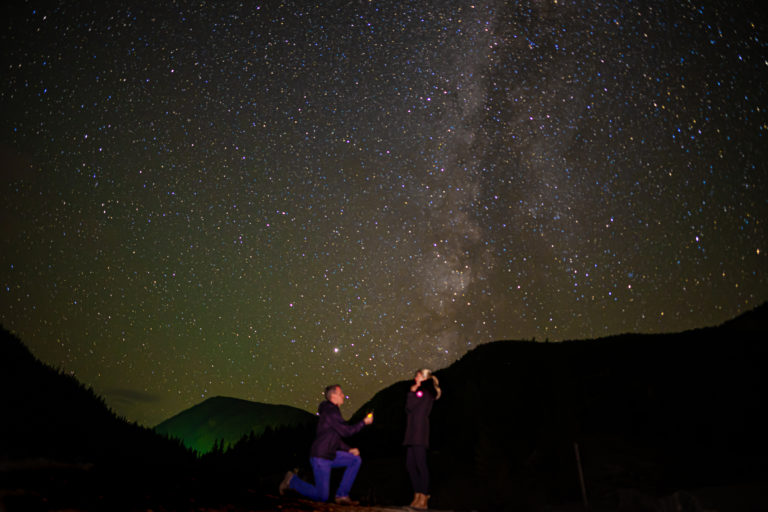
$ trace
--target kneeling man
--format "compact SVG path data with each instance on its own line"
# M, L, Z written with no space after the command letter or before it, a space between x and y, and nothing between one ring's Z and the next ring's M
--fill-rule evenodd
M287 489L292 489L310 499L318 501L327 501L329 495L331 468L345 467L345 471L335 497L335 502L339 504L358 504L349 499L349 494L361 464L359 449L349 447L342 438L351 436L374 421L371 413L363 420L351 426L343 418L339 407L344 401L344 396L340 385L330 385L325 390L325 400L318 407L319 419L315 439L311 447L310 460L314 475L314 485L305 482L292 472L287 473L279 488L281 495Z

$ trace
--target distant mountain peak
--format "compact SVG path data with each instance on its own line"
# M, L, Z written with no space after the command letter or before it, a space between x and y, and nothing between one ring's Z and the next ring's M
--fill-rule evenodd
M261 403L239 398L224 396L213 396L199 403L158 424L154 429L158 433L181 440L184 445L200 453L208 453L219 440L226 446L230 446L251 433L259 435L267 428L275 428L298 425L314 420L315 416L308 412L291 406Z

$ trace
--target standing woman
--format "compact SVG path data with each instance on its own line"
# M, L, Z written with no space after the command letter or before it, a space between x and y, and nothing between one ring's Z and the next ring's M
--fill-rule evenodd
M429 445L429 416L432 408L433 402L441 396L438 379L427 369L421 369L415 373L414 383L410 388L406 401L406 408L407 419L405 435L403 443L406 447L406 465L414 491L414 499L410 506L417 509L428 509L427 504L429 497L429 474L426 457L426 452Z

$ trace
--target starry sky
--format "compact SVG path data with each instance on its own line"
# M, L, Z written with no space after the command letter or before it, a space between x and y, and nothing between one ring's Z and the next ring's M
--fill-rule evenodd
M0 140L2 247L0 258L0 321L45 362L91 386L117 414L149 427L211 396L224 395L315 410L325 384L341 383L348 395L347 416L385 386L411 377L417 367L443 368L481 343L505 339L568 340L619 334L672 332L718 324L768 301L766 234L768 186L768 36L760 2L704 1L396 0L47 2L12 0L3 23Z

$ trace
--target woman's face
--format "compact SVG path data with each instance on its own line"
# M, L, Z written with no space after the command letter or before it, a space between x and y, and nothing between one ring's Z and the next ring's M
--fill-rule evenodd
M425 377L424 372L417 372L415 378L416 383L419 384L424 381L426 380L426 375Z

